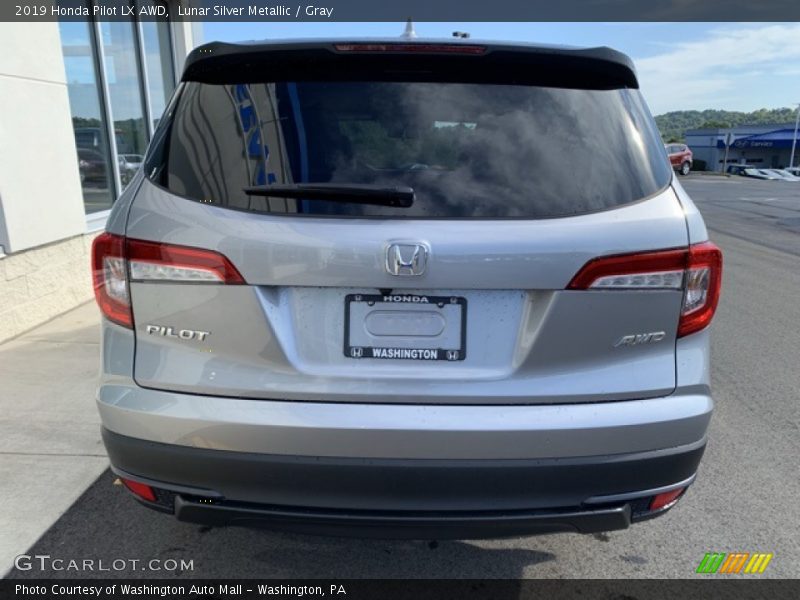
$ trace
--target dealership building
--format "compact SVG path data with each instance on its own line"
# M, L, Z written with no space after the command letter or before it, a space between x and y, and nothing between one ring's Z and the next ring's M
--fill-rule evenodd
M89 255L92 238L103 229L111 207L141 163L143 153L179 77L185 56L200 40L198 24L189 22L149 21L94 21L88 18L83 21L0 23L0 341L6 340L92 298ZM137 7L165 5L172 10L178 2L135 0Z
M695 160L705 161L707 170L722 171L726 148L728 143L728 164L750 164L764 168L781 168L789 166L790 157L795 130L795 122L760 125L746 125L730 128L711 128L687 130L685 134L686 144L691 148ZM795 157L796 166L800 157L800 141L798 141Z

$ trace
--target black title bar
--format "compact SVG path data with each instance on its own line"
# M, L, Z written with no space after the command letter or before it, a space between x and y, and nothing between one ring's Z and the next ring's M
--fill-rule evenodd
M794 600L800 591L797 580L768 580L746 579L736 576L725 579L699 576L689 580L388 580L254 580L128 579L21 579L0 581L0 597L5 600L33 598L53 600L91 598L110 600L126 598L172 600L187 598L198 600L312 599L319 598L346 600L378 599L385 600L485 600L526 599L561 600L580 598L584 600L632 598L639 600L673 600L677 598L741 600Z
M409 18L416 22L549 22L781 22L800 21L800 0L557 0L405 0L394 2L370 0L191 0L134 3L130 0L4 0L0 5L0 22L23 22L94 19L104 21L127 20L135 17L141 20L168 20L251 22L332 21L346 22L403 21Z

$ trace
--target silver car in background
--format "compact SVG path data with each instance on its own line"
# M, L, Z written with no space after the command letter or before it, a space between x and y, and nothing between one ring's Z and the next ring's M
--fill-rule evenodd
M493 537L556 531L590 532L619 529L669 511L693 481L704 450L712 406L709 384L709 328L720 294L721 258L696 208L674 177L629 58L608 48L582 49L455 40L378 40L210 43L193 51L143 163L92 248L96 295L103 314L102 374L97 400L112 468L141 503L189 522L262 526L315 533L414 538Z
M760 169L760 171L775 178L783 181L787 181L796 182L800 181L800 177L799 177L784 169L775 169L772 168L768 169Z

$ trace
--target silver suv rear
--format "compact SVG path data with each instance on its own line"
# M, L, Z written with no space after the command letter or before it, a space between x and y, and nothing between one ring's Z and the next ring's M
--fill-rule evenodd
M720 296L721 258L692 202L675 179L628 57L607 48L575 49L462 41L373 40L208 44L189 55L181 83L150 144L143 168L120 199L93 250L96 296L104 315L102 378L97 397L112 468L142 503L187 521L393 537L493 537L537 532L614 530L667 511L695 478L711 413L708 328Z

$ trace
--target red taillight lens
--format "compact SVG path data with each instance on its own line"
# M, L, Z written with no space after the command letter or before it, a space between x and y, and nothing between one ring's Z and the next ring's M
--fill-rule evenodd
M245 284L245 280L225 256L213 251L183 246L171 245L128 238L126 255L129 263L131 281L173 281L203 283Z
M333 45L337 51L344 52L376 53L380 52L397 53L417 53L440 54L458 54L481 55L487 51L486 46L462 44L386 43L341 43Z
M124 255L125 237L107 233L103 233L94 239L92 247L92 261L94 290L97 303L103 314L110 320L125 327L132 328L133 324L128 285L126 260Z
M148 485L138 482L123 478L120 478L125 487L137 496L145 500L152 502L156 502L156 497L153 489Z
M686 488L679 488L674 490L656 495L652 500L649 507L651 511L654 511L670 507L676 503L684 492Z
M609 289L678 289L682 287L684 270L686 266L686 249L676 249L652 252L601 257L590 261L576 274L568 286L568 289L588 289L592 288Z
M719 248L710 242L690 246L688 253L688 259L683 307L678 329L678 337L685 336L703 329L710 324L718 304L721 288L722 264L722 254Z
M240 284L246 283L241 275L226 257L219 253L209 250L130 239L110 233L104 233L94 239L92 251L92 259L95 294L99 308L109 320L129 328L133 326L129 289L129 281Z
M629 290L666 289L683 290L684 296L677 336L682 337L703 329L711 322L718 303L721 288L722 256L718 247L710 242L690 246L686 249L670 249L661 251L601 257L588 262L573 278L566 289L581 290L591 289L606 290Z

